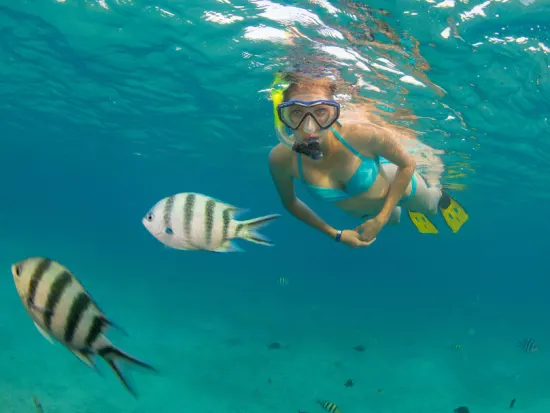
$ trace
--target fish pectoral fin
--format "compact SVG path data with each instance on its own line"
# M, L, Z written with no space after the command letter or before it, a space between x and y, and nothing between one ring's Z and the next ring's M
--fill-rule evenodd
M55 344L54 341L50 335L36 322L34 322L34 324L43 337L47 340L52 344Z
M49 313L51 313L51 311L48 311L44 308L37 306L34 302L30 297L27 297L27 303L29 308L40 313L40 314L45 315Z

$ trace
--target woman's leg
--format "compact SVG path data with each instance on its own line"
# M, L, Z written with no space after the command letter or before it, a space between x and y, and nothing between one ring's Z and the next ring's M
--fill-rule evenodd
M400 224L401 214L401 209L403 209L399 206L396 206L393 210L388 221L388 224L393 225L395 225Z
M415 172L404 196L398 205L412 212L420 213L425 215L424 220L428 222L432 228L425 228L425 224L420 223L420 226L413 221L421 233L437 233L437 230L432 223L428 220L426 216L435 216L440 211L446 223L452 231L456 233L469 218L468 214L459 202L437 186L432 186L428 187L424 178L417 172ZM393 181L397 170L397 166L383 161L381 168L391 181ZM397 209L397 207L392 213L392 219Z
M438 212L438 208L442 193L441 189L436 187L428 187L423 177L415 171L414 178L416 181L416 191L410 198L400 205L409 210L415 212L419 212L429 216L435 216Z
M415 212L419 212L429 216L433 216L437 214L439 201L442 195L441 189L434 187L428 187L423 177L416 171L407 189L408 196L407 194L398 205ZM397 171L397 166L391 163L381 163L381 167L391 183L394 179ZM392 217L396 213L392 211Z

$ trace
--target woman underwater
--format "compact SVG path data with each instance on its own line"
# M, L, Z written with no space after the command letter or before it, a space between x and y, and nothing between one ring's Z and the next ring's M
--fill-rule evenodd
M447 224L456 233L468 218L467 213L458 202L436 186L428 186L425 180L416 170L416 163L413 157L402 144L402 139L410 138L411 131L395 126L384 126L358 118L356 114L340 110L340 104L334 100L337 85L331 79L310 77L299 73L277 73L272 92L276 131L281 143L271 149L269 161L271 175L284 207L298 219L350 247L361 247L371 245L384 225L400 222L401 208L407 209L410 218L421 233L438 233L436 226L425 216L434 216L440 210ZM331 203L344 212L365 222L353 230L338 230L327 224L295 195L294 179L301 181L315 198ZM291 136L287 135L285 127L293 131Z

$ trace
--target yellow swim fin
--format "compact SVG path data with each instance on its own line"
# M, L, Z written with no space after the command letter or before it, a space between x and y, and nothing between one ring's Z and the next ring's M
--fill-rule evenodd
M445 192L443 192L442 196L439 202L439 208L442 214L445 221L449 227L454 233L458 232L464 223L468 220L469 216L461 204Z
M438 234L438 231L434 224L423 214L418 212L415 212L408 210L409 217L420 233Z

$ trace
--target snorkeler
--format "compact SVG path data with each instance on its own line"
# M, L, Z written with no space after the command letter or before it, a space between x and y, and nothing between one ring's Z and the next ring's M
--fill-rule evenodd
M280 143L271 150L269 157L270 172L284 207L298 219L350 247L370 246L384 226L400 222L401 208L405 208L411 220L421 233L438 233L437 229L427 216L435 216L439 210L451 230L456 233L468 218L466 211L456 200L436 186L428 186L425 180L416 170L416 163L413 157L402 144L401 140L409 137L398 127L384 126L358 118L342 110L340 104L335 101L336 84L329 78L312 77L296 73L277 73L271 93L274 109L275 127ZM365 222L353 230L337 230L326 223L295 195L294 178L302 181L312 196L323 201L332 203L344 212ZM286 128L293 130L291 135L286 134Z

